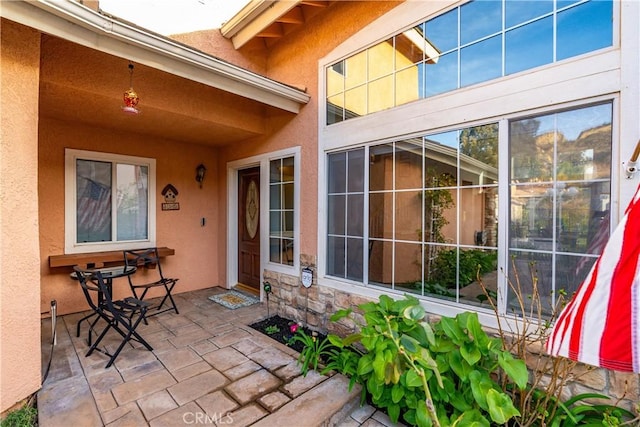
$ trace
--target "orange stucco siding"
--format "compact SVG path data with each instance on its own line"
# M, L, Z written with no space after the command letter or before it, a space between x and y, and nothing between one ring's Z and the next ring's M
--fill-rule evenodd
M333 2L321 15L316 16L275 43L269 50L265 73L270 78L298 87L303 87L311 97L310 101L293 120L271 116L269 136L255 145L256 151L239 152L234 146L225 151L228 160L234 160L264 152L297 145L303 147L301 154L301 198L300 205L301 253L315 255L317 251L318 196L318 105L323 103L318 99L318 60L367 24L401 3L397 1L363 2ZM241 49L240 52L246 55L252 55L251 49ZM206 51L207 46L195 46ZM211 37L222 37L215 32Z
M2 20L0 27L1 46L0 51L1 130L0 153L0 258L0 413L37 390L40 386L40 278L38 266L38 165L37 141L38 133L38 95L40 48L40 35L31 29Z

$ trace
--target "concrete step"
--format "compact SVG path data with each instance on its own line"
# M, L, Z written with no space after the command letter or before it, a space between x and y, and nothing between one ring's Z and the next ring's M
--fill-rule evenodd
M341 422L353 411L358 407L360 398L360 386L356 385L350 392L348 389L349 379L342 375L334 375L286 404L275 412L262 419L252 426L257 427L289 426L322 427L334 426Z

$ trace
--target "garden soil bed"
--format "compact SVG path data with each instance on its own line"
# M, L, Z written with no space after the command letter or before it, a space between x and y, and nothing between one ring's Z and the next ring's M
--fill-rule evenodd
M315 332L306 327L300 325L289 319L274 315L263 320L249 325L252 328L264 334L281 343L286 345L299 352L303 352L304 344L298 341L292 341L295 335L296 326L300 332L300 330L304 331L308 336L312 336L313 333L317 334L317 339L322 340L326 337L326 335Z

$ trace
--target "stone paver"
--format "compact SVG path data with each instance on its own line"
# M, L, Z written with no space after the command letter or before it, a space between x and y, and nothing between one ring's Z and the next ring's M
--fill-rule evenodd
M350 393L348 390L348 381L345 377L336 375L323 382L298 398L293 400L285 405L277 411L257 422L254 426L259 427L286 426L299 426L301 421L301 414L304 414L304 422L305 426L320 426L336 413L343 409L345 402L352 402L357 399L360 393L360 387L354 387Z
M57 382L53 385L45 388L38 393L38 412L39 420L47 420L43 423L39 423L40 427L73 425L74 427L85 426L93 426L102 425L102 421L95 402L92 396L87 380L83 377L72 377Z
M249 355L250 358L259 364L267 369L271 370L275 370L280 367L287 365L296 360L295 358L275 348L266 348L258 352Z
M300 396L300 395L318 384L327 379L327 377L319 374L315 371L309 371L306 376L299 376L295 378L289 383L283 387L283 391L288 395L293 398Z
M257 352L263 349L263 347L250 338L246 338L239 341L232 345L232 347L244 354L247 355Z
M124 370L132 368L148 362L156 361L156 357L154 353L150 351L143 347L143 349L134 349L129 347L125 347L118 357L114 363L118 370Z
M201 360L201 361L184 367L172 372L173 377L179 382L194 376L201 373L211 370L211 366L206 362Z
M263 367L250 360L247 361L223 372L225 376L226 376L231 380L236 380L241 378L261 369Z
M202 361L202 359L195 351L188 347L173 349L157 354L157 357L169 371L173 371L179 369L197 362Z
M248 332L239 329L235 329L227 333L211 338L211 342L222 348L223 347L230 346L242 340L251 336Z
M163 390L140 399L137 402L145 417L150 420L178 407L178 405L166 390Z
M202 358L212 366L221 371L226 371L233 367L241 364L249 360L242 353L231 347L226 347L203 355Z
M127 425L127 420L138 420L142 418L143 425L146 422L139 409L135 402L129 402L128 404L120 406L109 411L103 412L102 417L105 425ZM134 425L132 422L128 425Z
M270 412L273 412L291 400L287 395L279 391L274 391L258 399L258 402Z
M58 339L50 374L38 396L39 427L75 426L139 426L150 425L156 427L205 424L238 427L247 425L307 427L311 425L355 427L369 423L371 427L384 425L385 418L353 407L359 400L359 387L348 393L347 380L338 375L328 378L311 371L306 377L301 375L296 352L247 326L266 317L266 306L262 304L231 311L208 300L208 296L225 291L219 287L175 295L181 314L167 313L149 318L149 325L141 325L139 331L155 349L150 352L137 343L124 349L112 367L105 369L108 357L97 351L87 358L87 325L85 321L79 338L74 337L76 323L85 313L61 316L57 327ZM50 348L50 320L42 321L43 364ZM121 336L111 330L102 342L111 350L121 342Z
M190 345L190 347L200 355L204 355L219 348L209 340L204 340Z
M163 370L165 366L156 359L152 361L146 362L146 363L123 370L118 371L125 381L130 381L137 378L147 375L153 372Z
M213 335L209 332L203 329L199 326L197 326L197 329L190 332L181 333L176 337L168 339L171 344L178 348L190 345L211 338Z
M183 405L188 402L196 399L218 389L222 388L228 381L226 377L216 370L213 369L209 371L190 378L168 388L169 393L179 405Z
M386 427L385 425L376 420L372 418L370 418L360 425L363 427Z
M352 412L350 416L355 420L360 423L362 423L372 416L375 412L375 408L370 405L366 404Z
M166 388L176 383L176 380L166 371L158 371L132 381L117 385L111 390L117 402L121 405L138 399Z
M190 402L185 405L170 411L154 419L149 422L149 426L154 427L173 427L187 425L197 425L197 421L203 419L204 413L200 407L195 402ZM201 422L199 423L202 425L205 423Z
M124 382L120 374L115 370L106 370L104 373L92 376L87 379L97 406L100 412L105 412L113 409L118 406L110 390L115 386Z
M239 407L239 404L225 393L221 391L216 391L200 398L195 401L211 418L220 417L221 415L225 415L233 411Z
M296 359L288 364L280 368L275 371L275 375L282 379L283 381L288 382L294 378L301 375L302 373L300 366Z
M268 414L268 412L257 404L250 404L240 409L229 414L221 419L218 425L223 425L228 424L234 427L243 427L251 425L256 421Z
M393 423L390 419L388 415L380 411L376 411L369 420L374 420L387 427L402 427L405 425L399 421L398 423Z
M244 405L249 402L254 401L263 395L277 388L281 383L280 379L263 369L228 385L225 389L235 400Z

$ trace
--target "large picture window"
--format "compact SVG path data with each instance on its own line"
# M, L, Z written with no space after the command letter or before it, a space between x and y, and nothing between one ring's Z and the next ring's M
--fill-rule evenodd
M327 275L398 293L411 293L463 304L482 306L503 296L510 311L517 307L504 283L517 275L530 278L521 283L524 294L532 294L531 267L536 268L541 292L545 292L546 312L550 309L554 296L561 288L569 293L574 291L601 250L609 232L612 129L612 102L608 102L531 116L511 118L474 126L327 154ZM509 212L509 218L499 221L500 212ZM509 164L510 171L500 171L499 164ZM508 200L499 200L499 195L508 195ZM513 263L501 265L508 257ZM502 203L510 208L501 210Z
M154 245L155 237L155 160L150 159L68 149L65 153L66 178L65 183L65 197L66 253L121 249Z
M476 84L598 50L613 45L613 0L584 0L564 1L542 0L531 1L509 0L476 0L462 4L440 15L404 30L377 44L326 67L325 71L326 91L326 125L332 124Z

